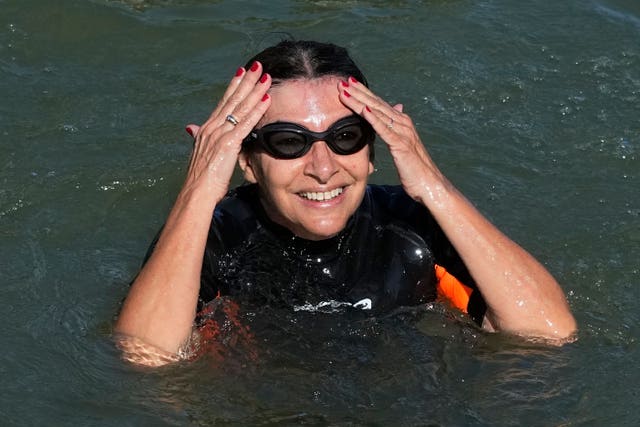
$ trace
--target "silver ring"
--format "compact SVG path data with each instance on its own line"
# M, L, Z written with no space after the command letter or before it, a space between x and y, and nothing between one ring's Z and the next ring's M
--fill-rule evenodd
M235 126L240 122L231 114L230 114L228 115L227 115L225 120Z
M387 125L387 128L392 129L393 129L393 126L394 120L392 117L391 120Z

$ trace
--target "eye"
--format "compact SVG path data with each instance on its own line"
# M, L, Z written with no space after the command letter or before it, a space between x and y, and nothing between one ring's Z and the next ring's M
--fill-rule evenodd
M305 140L303 136L294 132L281 131L277 132L274 132L267 135L267 139L271 145L281 145L300 144L300 143L304 144Z
M298 152L306 145L305 137L295 132L287 131L275 131L277 132L272 132L265 135L265 141L272 149L285 154L292 154Z
M362 130L359 126L353 125L338 129L334 135L334 141L339 144L348 144L357 142L361 139L363 135Z

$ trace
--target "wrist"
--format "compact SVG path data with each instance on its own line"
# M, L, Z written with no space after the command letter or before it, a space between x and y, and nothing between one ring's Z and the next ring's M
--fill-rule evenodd
M410 191L410 193L415 200L424 205L431 211L446 209L450 204L455 196L460 194L451 183L442 174L435 174L431 178L422 180L419 184L415 185Z

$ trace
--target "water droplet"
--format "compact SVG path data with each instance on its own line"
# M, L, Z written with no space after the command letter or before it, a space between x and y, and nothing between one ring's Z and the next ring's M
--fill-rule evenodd
M569 114L573 111L572 110L569 106L562 106L560 110L560 113L564 116Z
M66 132L74 133L78 131L78 129L75 125L71 124L64 124L60 126L61 129Z

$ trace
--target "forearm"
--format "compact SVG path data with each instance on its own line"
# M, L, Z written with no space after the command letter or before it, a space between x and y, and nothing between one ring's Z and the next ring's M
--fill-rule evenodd
M438 173L424 187L419 199L432 213L474 277L488 307L487 315L493 326L498 329L523 335L550 338L565 338L575 331L576 325L560 286L545 268L527 252L497 229L458 191L443 177Z
M261 79L262 67L257 61L248 73L240 67L231 81L220 102L202 126L188 125L187 130L194 138L194 147L184 185L171 211L152 254L134 282L123 306L115 328L118 333L136 338L136 343L143 342L170 354L176 354L190 337L198 299L202 264L209 229L216 204L223 198L227 191L241 148L242 141L255 126L270 105L270 98L266 93L272 83L267 73Z
M452 186L439 170L429 155L410 117L403 113L401 104L392 107L357 81L349 78L349 82L341 82L339 88L349 88L341 93L341 101L369 121L388 147L397 169L400 181L409 195L426 206L435 218L459 254L475 280L488 306L488 317L492 325L500 329L524 335L554 338L565 338L575 331L575 322L569 310L563 293L558 284L542 265L523 249L504 235L478 212L468 200Z
M203 255L215 204L208 193L199 188L186 186L179 195L160 236L151 256L135 280L125 301L116 324L116 332L137 338L146 343L168 352L176 353L190 336L194 319L199 291Z

